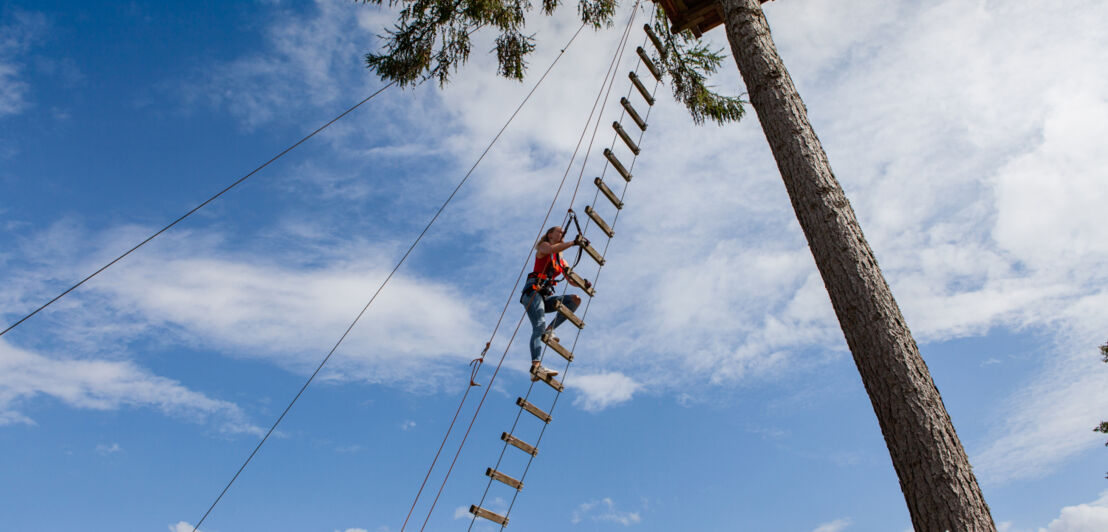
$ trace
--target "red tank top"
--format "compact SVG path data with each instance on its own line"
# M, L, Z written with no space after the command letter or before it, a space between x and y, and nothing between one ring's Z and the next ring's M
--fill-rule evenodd
M555 253L542 257L536 257L533 271L533 275L541 279L548 279L552 281L559 275L563 273L568 265L562 257L560 253Z

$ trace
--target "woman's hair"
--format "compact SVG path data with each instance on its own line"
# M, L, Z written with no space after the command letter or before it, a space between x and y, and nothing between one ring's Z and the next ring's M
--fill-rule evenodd
M558 226L552 226L547 230L541 238L535 243L535 248L537 251L542 242L547 242L551 233L556 230L561 228Z

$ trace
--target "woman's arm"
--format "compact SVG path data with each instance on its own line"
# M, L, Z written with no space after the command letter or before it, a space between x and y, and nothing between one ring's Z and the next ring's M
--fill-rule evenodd
M543 257L566 250L575 245L574 240L569 242L562 242L555 244L551 244L548 242L543 242L539 244L538 249L537 258Z

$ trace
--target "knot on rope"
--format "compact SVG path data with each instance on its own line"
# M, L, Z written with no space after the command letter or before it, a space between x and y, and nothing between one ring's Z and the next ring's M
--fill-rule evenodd
M474 381L475 379L480 367L483 363L486 354L491 345L491 341L485 344L485 346L478 358L473 359L469 364L471 367L470 387L482 385Z

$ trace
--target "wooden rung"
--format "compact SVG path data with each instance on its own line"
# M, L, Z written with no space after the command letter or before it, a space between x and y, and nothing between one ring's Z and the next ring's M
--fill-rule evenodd
M622 209L623 203L602 180L599 176L593 179L595 184L599 189L610 201L617 209Z
M502 526L506 526L509 520L508 518L495 513L475 505L471 505L469 510L471 514L497 523Z
M531 403L520 397L518 397L516 403L519 406L539 419L548 424L552 419L551 415L543 411Z
M621 97L620 103L632 119L641 130L645 131L647 127L647 124L640 116L631 105L629 101L626 97Z
M557 391L562 393L564 390L564 386L561 382L554 378L554 376L547 372L542 370L542 366L532 366L531 373L537 376L539 380L547 384Z
M564 273L565 277L573 284L580 288L591 297L595 296L596 292L595 288L590 285L588 281L567 266Z
M505 432L502 432L501 439L511 445L533 456L536 456L538 451L535 447Z
M654 98L643 84L640 79L634 71L630 71L629 77L635 87L650 106L653 106L655 102Z
M555 310L580 329L585 328L585 322L579 317L574 314L572 310L571 310L559 300L555 300Z
M541 340L549 347L571 363L574 357L573 353L560 344L551 334L549 333L542 335Z
M648 37L659 53L661 57L665 58L667 54L665 48L658 37L649 25L645 23L643 27Z
M493 479L501 482L517 490L521 490L523 486L522 482L492 468L487 468L486 475Z
M636 48L636 52L651 73L657 81L661 81L662 75L658 68L649 57L643 48L640 46Z
M627 146L636 156L640 154L641 150L638 145L634 142L622 127L618 121L613 121L613 127L617 134L624 142Z
M624 179L628 182L630 182L632 178L632 174L625 168L610 149L605 148L603 153L609 162Z
M608 224L600 217L598 213L589 206L585 206L585 212L609 238L614 237L614 230L610 228Z
M579 235L575 238L575 242L602 267L605 263L605 258Z

